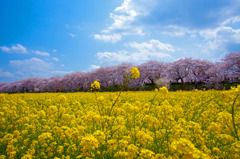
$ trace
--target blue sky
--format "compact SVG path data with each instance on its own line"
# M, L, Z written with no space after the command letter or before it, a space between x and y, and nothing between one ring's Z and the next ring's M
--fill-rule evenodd
M124 62L128 63L139 64L143 63L149 60L155 60L163 62L171 62L182 58L189 57L213 61L217 61L223 57L227 53L240 51L240 0L130 0L61 0L43 0L39 1L33 0L0 0L0 82L12 82L31 77L39 77L46 78L59 75L62 76L67 73L78 71L89 71L104 66L116 65Z

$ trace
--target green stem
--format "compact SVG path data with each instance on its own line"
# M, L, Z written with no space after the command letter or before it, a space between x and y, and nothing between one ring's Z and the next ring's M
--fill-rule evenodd
M117 98L112 105L109 113L109 116L111 116L111 115L113 108L118 100L122 92L123 91L120 91L117 97Z
M158 94L160 92L158 92L154 95L153 99L150 100L151 104L153 104L153 102Z
M97 104L99 113L101 117L101 113L98 101L96 92L94 92Z
M134 145L136 145L136 136L135 123L135 111L134 113Z
M124 80L124 82L118 95L117 98L112 105L109 113L109 115L110 117L113 110L113 108L116 104L122 92L123 90L124 92L125 87L126 89L130 81L130 79L132 76L133 75L128 75L127 72L124 76L123 74Z
M227 122L226 124L228 128L229 128L231 132L234 136L235 137L237 138L235 133L231 128Z

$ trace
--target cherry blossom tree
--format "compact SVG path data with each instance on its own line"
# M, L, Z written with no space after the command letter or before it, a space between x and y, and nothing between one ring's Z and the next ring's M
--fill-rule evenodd
M20 85L19 90L20 91L35 92L34 91L36 87L36 85L39 80L39 78L36 78L35 77L26 79L20 81L21 85L20 83L21 87Z
M156 84L156 80L160 78L168 76L167 75L167 64L161 62L155 61L149 61L147 62L142 64L138 66L138 68L140 72L140 78L137 80L140 81L142 85L145 83L149 83Z
M21 81L15 81L17 82L13 82L7 85L6 89L5 87L6 92L12 93L13 92L17 92L21 90L20 87L21 89Z
M84 89L83 84L84 86L83 80L84 82L84 76L85 78L86 74L85 72L73 72L75 73L68 74L63 77L62 82L64 83L62 83L64 91L65 90L73 91L75 90L79 90L83 91Z
M188 77L188 81L195 82L193 83L203 82L207 80L205 79L209 77L208 73L207 75L208 70L212 68L214 64L211 62L205 60L193 59L187 59L189 60L188 62L190 70L189 71Z
M127 63L123 63L119 65L118 64L116 72L114 76L117 77L117 80L115 80L115 84L118 85L123 85L124 83L124 75L126 72L130 72L130 69L136 66L132 65L134 64ZM133 82L130 82L130 86L131 84Z
M6 90L7 86L8 88L9 83L0 83L0 93L8 92Z
M187 81L186 80L190 73L190 65L189 63L190 59L188 58L184 58L186 59L180 59L176 61L175 61L169 65L168 70L168 75L169 79L174 80L172 81L179 82L179 80L182 84Z
M222 59L224 63L224 68L223 68L226 74L229 79L234 81L235 80L239 80L240 76L240 52L236 53L232 53L228 54Z
M169 81L174 82L181 82L182 85L187 82L192 83L194 82L196 85L200 83L208 87L214 87L219 88L223 87L225 82L239 82L240 72L240 52L236 53L231 53L226 55L222 60L222 62L213 63L205 60L203 60L188 58L180 59L171 63L164 63L156 61L149 61L138 66L128 63L123 63L119 65L102 67L99 68L90 72L76 72L68 74L62 77L58 76L53 77L49 78L30 78L10 83L0 83L0 92L22 92L26 91L33 92L47 92L45 91L52 92L67 90L65 91L73 91L78 90L83 91L89 89L90 85L94 81L99 81L102 88L109 87L122 86L124 79L123 75L133 67L138 67L140 74L140 78L130 81L129 86L130 87L138 88L145 85L147 83L156 84L160 86L164 85L169 85Z
M62 77L58 76L54 76L56 77L51 77L47 82L46 84L48 85L47 89L49 92L53 92L62 91L63 90L62 81Z
M216 87L214 88L219 89L220 85L220 84L225 78L224 68L225 64L223 63L221 63L217 62L219 63L214 63L206 72L206 77L204 82L205 84L205 86L210 87Z
M36 84L36 87L40 92L44 92L49 91L48 88L48 83L49 79L44 78L40 78Z

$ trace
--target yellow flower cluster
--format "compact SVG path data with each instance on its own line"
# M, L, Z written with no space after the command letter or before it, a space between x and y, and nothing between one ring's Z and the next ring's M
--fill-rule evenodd
M99 90L100 88L100 83L98 81L94 81L91 85L91 89L95 90Z
M234 91L240 92L240 85L236 86L238 87L231 87L231 90Z
M167 87L161 87L160 89L159 87L159 92L161 92L161 93L166 95L167 93L168 95L168 91Z
M195 159L199 158L210 159L210 157L206 154L200 151L199 149L195 148L194 144L192 144L192 142L184 138L180 138L179 140L175 141L172 142L172 146L173 150L178 152L179 153L184 155L183 158L191 158Z
M8 158L12 159L17 158L23 159L32 158L48 158L59 159L82 158L111 158L134 159L197 159L240 158L240 94L238 87L228 91L186 91L168 92L166 87L158 90L149 92L122 92L119 98L117 92L106 93L96 92L96 97L91 93L55 93L9 94L0 94L0 159L4 158ZM100 89L99 82L95 81L91 87L95 89Z
M131 69L130 70L132 77L132 78L136 79L140 77L140 73L137 67L134 67Z

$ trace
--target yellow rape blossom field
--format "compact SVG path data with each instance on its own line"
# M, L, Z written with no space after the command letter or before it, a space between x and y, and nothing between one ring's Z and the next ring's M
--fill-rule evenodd
M127 158L132 159L136 158L163 159L190 159L211 158L215 159L222 158L240 158L240 87L227 91L218 91L214 90L204 91L188 91L168 92L168 90L163 88L155 91L147 92L120 92L110 92L64 93L0 94L0 158L37 158L52 158L56 159L75 158ZM99 84L95 84L97 88Z

